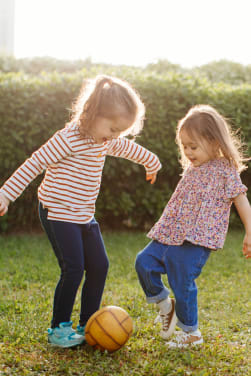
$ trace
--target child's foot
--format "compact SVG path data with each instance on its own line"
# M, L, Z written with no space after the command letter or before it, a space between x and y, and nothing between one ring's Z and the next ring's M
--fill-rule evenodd
M173 341L171 341L167 342L167 346L171 348L181 348L196 345L202 344L203 342L203 338L199 329L195 330L196 331L185 333L187 332L182 331L176 332L176 335Z
M66 348L75 346L79 345L83 343L85 339L86 338L82 335L77 334L72 328L72 322L70 321L71 322L66 322L60 323L58 327L52 329L48 329L48 341L51 345L59 347Z
M173 333L174 332L177 321L177 319L175 311L175 301L172 297L170 300L170 307L168 312L163 312L163 310L160 310L160 321L162 324L162 329L160 333L160 336L164 339L166 339L170 337Z

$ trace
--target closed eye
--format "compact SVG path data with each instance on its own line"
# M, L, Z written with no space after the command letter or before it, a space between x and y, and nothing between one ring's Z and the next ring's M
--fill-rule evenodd
M188 146L183 144L184 151L185 150L189 147L190 147L191 150L196 150L197 148L197 146L190 146L188 144Z

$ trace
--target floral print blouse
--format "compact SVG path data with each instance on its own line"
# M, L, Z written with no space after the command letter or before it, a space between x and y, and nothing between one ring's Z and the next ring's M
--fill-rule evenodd
M233 198L247 191L247 187L242 184L239 174L234 166L233 166L224 158L219 158L205 163L198 167L191 166L187 169L166 206L161 217L146 236L163 244L174 245L181 245L186 240L192 243L206 247L213 250L223 247L227 232L229 223L230 210Z

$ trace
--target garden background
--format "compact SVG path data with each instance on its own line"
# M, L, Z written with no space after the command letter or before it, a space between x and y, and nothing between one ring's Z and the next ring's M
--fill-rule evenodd
M59 129L63 128L70 117L71 104L76 98L84 79L102 73L117 76L128 81L137 89L146 105L146 119L144 129L136 141L156 153L162 162L163 167L154 186L146 183L143 167L124 160L107 158L104 170L101 191L97 204L96 218L111 228L148 229L160 215L176 185L181 173L175 141L175 132L178 120L183 117L192 105L204 103L215 106L233 125L235 130L239 130L248 147L247 154L250 155L251 143L251 67L225 61L216 62L192 69L184 69L180 66L163 61L141 68L122 66L111 66L103 64L92 64L91 60L69 62L49 58L23 59L5 58L0 59L0 161L0 186L25 159ZM17 229L30 230L39 226L37 212L36 190L42 179L40 175L9 210L8 214L0 220L0 231ZM251 180L251 169L242 174L243 182L248 185ZM233 212L231 222L240 223Z

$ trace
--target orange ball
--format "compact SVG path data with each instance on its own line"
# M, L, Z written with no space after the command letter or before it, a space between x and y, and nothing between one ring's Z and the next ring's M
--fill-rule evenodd
M133 322L131 318L127 312L123 309L117 306L106 306L93 314L89 319L86 325L85 330L85 336L87 343L95 349L98 349L102 351L106 350L111 353L119 349L127 342L133 331Z

